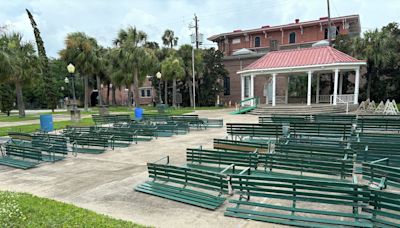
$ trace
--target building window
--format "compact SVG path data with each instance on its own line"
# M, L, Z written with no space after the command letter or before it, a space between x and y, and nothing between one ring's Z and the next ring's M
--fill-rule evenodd
M140 92L141 97L144 98L150 98L151 96L151 88L144 88L146 89L141 89Z
M324 33L324 39L328 39L328 28L325 28Z
M273 51L277 51L278 49L278 41L276 40L271 40L270 43L270 50Z
M340 31L340 26L337 26L336 29L336 36L339 35Z
M255 37L254 43L254 47L260 47L261 43L261 38L259 37Z
M239 38L234 38L236 39L232 39L232 44L240 44L241 43L241 39Z
M226 76L225 75L223 83L224 89L224 95L230 95L230 77Z
M289 35L289 43L291 44L296 43L296 33L295 32L291 32Z

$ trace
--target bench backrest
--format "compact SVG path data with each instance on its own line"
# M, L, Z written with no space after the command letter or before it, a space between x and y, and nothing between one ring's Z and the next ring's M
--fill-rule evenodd
M307 202L306 207L307 209L312 203L319 209L320 204L324 204L339 205L344 207L339 207L343 212L345 205L349 208L357 207L369 201L368 195L369 191L366 188L354 183L334 181L330 181L303 179L265 176L245 175L232 175L232 180L231 181L233 189L238 191L244 198L259 197L263 197L271 199L289 200L293 202L292 207L300 207L305 204L300 202ZM329 210L326 206L323 210Z
M216 191L222 193L226 193L228 190L228 183L227 176L224 174L211 172L207 171L184 167L175 166L166 164L148 163L147 165L148 167L149 177L154 179L154 181L167 181L172 182L178 184L186 185L194 187L199 188Z
M382 178L386 178L386 184L390 186L394 186L395 187L400 188L400 166L395 166L390 163L390 159L386 158L382 159L381 159L371 162L363 162L362 165L362 171L363 179L369 180L371 182L378 182L382 180Z
M363 116L364 117L359 117L357 120L357 129L361 131L361 132L368 131L377 131L381 130L388 131L400 131L400 118L383 118L385 117L374 118Z
M59 137L55 138L38 135L34 135L32 139L32 146L41 148L42 151L58 153L60 154L67 155L68 153L67 140L64 136L63 138Z
M375 227L400 227L400 193L395 193L376 190L371 190L370 196L370 204L371 208L363 208L363 210L371 214L371 220Z
M226 151L206 149L197 148L187 148L186 152L186 156L187 162L201 164L199 165L206 164L221 165L228 166L232 164L236 166L249 167L256 169L258 165L258 153L253 153L234 151Z
M347 115L333 114L316 114L318 115L314 115L314 121L317 122L325 122L332 123L336 122L343 123L355 123L357 119L357 117L356 115L352 115L346 114Z
M353 131L352 124L350 123L323 123L313 122L311 123L291 123L290 126L290 135L295 137L300 136L306 136L327 137L334 137L347 138L351 136Z
M298 156L304 156L318 158L322 160L324 159L335 160L342 160L345 156L352 161L354 152L350 149L343 147L337 146L339 147L328 147L324 145L312 145L300 143L292 143L280 143L275 145L275 153L284 154L290 154Z
M392 164L396 164L400 167L400 141L390 143L386 142L352 142L351 147L357 154L357 162L368 162L384 158L389 158Z
M227 123L227 133L232 136L240 136L261 137L267 137L274 138L277 140L281 137L283 136L282 128L282 124L257 124L235 123Z
M28 133L16 132L8 132L8 136L12 138L13 139L19 140L30 141L32 140L32 135Z
M256 150L260 153L266 153L269 151L270 143L252 142L243 141L224 139L214 139L213 142L213 147L214 149L227 150L239 151L246 152L253 152Z
M43 160L42 159L42 153L40 148L36 148L23 146L7 143L5 149L6 147L6 152L7 156L20 157L18 158L29 159L39 161Z

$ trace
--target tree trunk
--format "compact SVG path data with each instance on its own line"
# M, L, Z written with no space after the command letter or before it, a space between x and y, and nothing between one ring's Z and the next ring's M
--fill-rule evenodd
M107 105L109 105L110 91L110 84L108 84L107 87L107 93L106 98L107 96L105 103Z
M88 111L89 99L88 90L89 92L88 78L87 74L85 77L84 75L84 110L87 111Z
M166 81L164 81L164 102L167 106L168 104L168 82Z
M128 96L127 101L127 105L130 109L132 106L132 95L131 86L129 86L128 89Z
M15 81L16 92L17 102L19 113L19 117L25 117L25 106L23 101L23 97L22 90L21 82L17 81L16 83Z
M112 105L116 105L116 90L114 86L112 88L112 99L111 103Z
M134 97L135 107L139 107L140 106L139 97L139 87L138 83L139 85L138 74L138 70L139 69L135 68L134 73Z
M98 102L99 106L102 106L103 104L101 92L101 83L99 75L96 75L97 88L98 92Z
M175 90L177 90L176 85L176 79L174 76L173 81L173 92L172 103L173 107L176 107L176 95L177 91Z

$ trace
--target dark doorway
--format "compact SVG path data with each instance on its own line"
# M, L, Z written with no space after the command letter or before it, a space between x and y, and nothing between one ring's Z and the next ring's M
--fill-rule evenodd
M93 91L92 92L90 98L90 103L92 107L96 106L98 103L98 92L99 91L95 90Z

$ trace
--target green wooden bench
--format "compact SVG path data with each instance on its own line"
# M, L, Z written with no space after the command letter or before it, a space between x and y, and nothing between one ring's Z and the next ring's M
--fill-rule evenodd
M365 187L361 186L356 183L349 183L330 181L315 180L247 175L241 175L232 175L231 183L234 190L240 194L239 199L229 201L233 206L227 208L224 215L227 216L272 223L303 227L373 227L369 220L370 216L359 213L359 209L365 208L369 201L369 190Z
M95 125L103 125L108 124L107 120L101 115L92 115L93 123L94 121Z
M149 176L153 181L148 181L135 187L135 190L141 192L180 202L208 209L215 210L223 204L226 198L221 196L221 195L228 192L228 184L227 175L223 173L216 173L207 171L184 167L169 165L169 157L167 157L167 164L147 163Z
M316 122L304 123L294 122L296 123L290 123L290 137L311 137L332 138L336 138L347 139L351 137L353 133L353 127L351 123L320 123Z
M8 136L12 139L15 140L28 141L32 141L32 134L28 133L18 132L8 132Z
M61 160L67 156L68 154L68 142L67 138L58 136L56 137L52 137L48 135L33 135L32 138L32 147L39 148L40 148L42 152L44 152L48 154L50 154L54 153L56 160Z
M384 158L382 159L377 160L370 162L363 162L362 165L362 171L363 179L370 181L370 185L371 184L375 182L381 183L383 184L377 184L382 188L386 188L386 184L387 185L395 187L400 188L400 166L395 166L390 163L390 159L388 158Z
M350 148L350 143L341 139L335 138L291 138L287 138L285 142L285 143L290 144L302 144L314 146L324 146L328 147L345 148Z
M273 114L270 116L260 116L258 119L260 124L261 123L273 123L286 124L296 122L304 123L305 122L311 122L313 117L312 115L307 115L293 114L289 115L281 114Z
M397 164L395 165L400 166L400 141L390 143L386 142L351 142L351 148L356 152L357 156L357 162L361 163L362 162L369 162L380 159L385 158L389 158L392 164Z
M200 148L186 148L186 158L188 163L187 166L194 165L199 165L203 166L212 165L216 165L219 167L223 166L224 167L232 165L237 166L246 167L250 167L257 170L258 164L258 153L255 151L252 153L247 152L220 150L204 149Z
M178 124L174 123L169 123L163 124L159 123L155 125L157 129L157 136L160 137L170 137L174 135L178 134Z
M136 124L131 123L130 125L114 125L120 127L122 126L131 130L132 131L136 131L137 136L136 140L139 141L149 141L153 139L154 138L158 138L158 134L157 127L153 125L144 124L140 124L134 123Z
M357 117L356 115L348 114L317 114L315 115L314 116L314 121L317 122L339 123L352 123L352 124L357 122Z
M171 121L180 122L184 122L188 123L190 127L200 129L204 128L205 130L207 127L207 126L203 120L198 117L198 115L182 115L178 116L171 116L170 119Z
M269 152L269 149L271 145L271 143L265 142L267 143L259 142L253 142L243 141L224 139L214 139L213 142L213 147L214 149L225 150L237 151L246 152L253 152L257 150L259 154L264 154Z
M301 176L304 173L309 173L313 174L316 173L334 176L338 176L343 179L352 175L353 169L353 153L350 149L335 147L330 147L315 145L298 144L292 143L290 144L276 144L274 153L267 154L265 161L265 168L273 172L275 168L280 171L293 171L300 172Z
M242 140L244 137L248 137L251 139L263 138L263 139L267 138L268 139L277 141L283 137L282 126L281 124L259 124L237 123L227 123L227 134L231 136L232 140L234 139L238 139Z
M98 134L86 133L82 133L73 136L69 136L71 141L72 138L72 143L73 151L76 153L80 153L99 154L105 152L105 150L109 147L111 147L111 149L114 149L114 141L112 136L108 137L103 136Z
M202 120L203 122L206 126L206 128L222 128L223 126L223 119L214 119L204 118L200 118L201 122Z
M165 121L167 122L163 122L166 123L168 125L176 125L176 134L181 135L188 134L186 133L190 132L190 128L189 123L185 122L179 122L169 121Z
M137 130L132 130L128 128L120 127L101 127L95 126L97 127L90 127L90 132L93 133L98 134L105 137L112 137L113 139L114 147L126 147L130 145L132 143L136 143L137 145Z
M144 114L143 113L141 122L158 123L164 123L168 121L170 121L170 116L168 115L156 114L158 115L152 114Z
M370 197L370 208L363 208L363 211L369 213L372 219L370 219L375 227L400 227L400 193L395 193L377 190L371 190Z
M41 150L39 149L32 148L28 149L25 149L24 147L16 145L11 143L7 143L5 146L5 156L0 157L0 165L10 166L11 167L23 169L27 169L36 167L42 160L43 159Z
M400 132L400 118L390 118L384 117L378 116L380 117L363 116L359 116L357 120L357 130L361 132L370 131L370 132L389 131Z
M400 142L400 134L393 134L381 132L379 133L363 132L361 133L356 133L356 134L353 138L352 136L352 141L359 142L368 142L387 143L395 143Z

